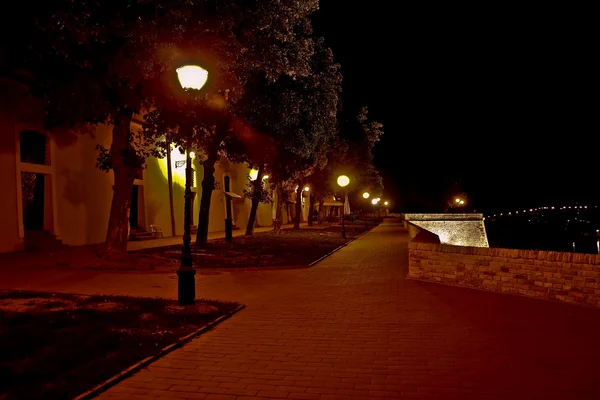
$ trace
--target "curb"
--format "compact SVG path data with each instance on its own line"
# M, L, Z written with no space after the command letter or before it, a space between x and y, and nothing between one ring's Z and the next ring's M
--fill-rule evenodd
M172 351L182 346L201 334L213 328L221 322L229 318L246 307L246 306L242 304L237 308L229 312L210 322L206 325L191 333L179 339L175 342L163 348L155 355L148 357L129 367L105 381L90 390L79 395L73 400L86 400L91 399L132 375L140 370L144 367L161 358Z
M343 244L326 254L309 264L308 267L311 267L317 264L322 261L326 258L337 252L348 245L362 236L372 231L376 226L362 233L350 240Z

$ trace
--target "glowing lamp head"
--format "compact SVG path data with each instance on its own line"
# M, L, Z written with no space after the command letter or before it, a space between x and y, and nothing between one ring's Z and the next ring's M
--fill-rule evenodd
M385 201L384 204L386 206L390 203L387 201Z
M380 202L381 199L380 198L376 198L376 201L379 202Z
M372 199L371 202L373 205L376 205L378 201L376 200L378 199Z
M363 196L364 199L368 199L370 196L370 195L368 192L364 192L362 196Z
M462 201L458 198L456 198L455 201L456 203L460 203Z
M263 175L263 180L265 180L269 178L269 175Z
M208 76L208 71L196 65L187 65L180 67L176 70L181 87L186 90L191 89L200 90L205 84L207 80Z
M257 179L258 175L258 170L252 168L249 174L250 180L255 181Z
M345 187L349 184L350 180L347 176L343 175L340 175L337 179L337 184L341 187Z
M464 200L460 200L460 204L459 202L460 205L464 205Z
M190 158L193 159L194 159L196 155L195 156L195 152L191 151L189 154Z
M304 191L308 192L310 190L308 186L306 187L304 187Z

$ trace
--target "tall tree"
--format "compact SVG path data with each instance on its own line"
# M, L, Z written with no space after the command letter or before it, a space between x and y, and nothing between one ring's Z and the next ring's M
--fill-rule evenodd
M295 226L299 227L302 188L305 177L327 164L326 155L331 144L337 135L337 115L341 82L340 66L334 62L332 51L324 46L323 39L315 41L314 53L310 58L310 74L303 77L291 77L284 76L274 82L269 83L263 78L255 79L238 104L239 113L253 127L251 137L259 139L248 144L248 156L254 165L262 165L270 171L270 182L275 185L277 214L275 228L280 226L281 203L284 199L284 184L290 182L293 189L296 185L296 215ZM261 191L261 182L255 182L254 195L259 198ZM256 199L253 203L253 209L259 205ZM257 146L263 151L253 151ZM249 220L249 225L253 225L253 221ZM251 217L256 216L251 211Z
M188 22L187 13L188 2L180 0L158 2L146 0L126 0L118 2L99 2L57 0L46 3L35 10L27 10L33 15L26 28L30 31L20 43L21 60L16 67L31 72L32 93L44 99L46 107L45 120L48 129L60 126L93 125L107 123L113 125L111 149L100 148L98 166L105 170L112 170L114 178L114 191L103 256L109 258L126 252L130 199L134 180L143 166L148 152L146 140L131 130L131 118L148 106L147 100L155 82L161 79L162 70L173 61L172 44L180 42L182 29Z

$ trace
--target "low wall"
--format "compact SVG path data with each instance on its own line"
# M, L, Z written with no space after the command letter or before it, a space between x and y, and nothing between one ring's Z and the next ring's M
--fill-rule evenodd
M487 236L483 220L483 214L463 213L465 214L448 214L402 214L403 220L413 224L438 235L440 242L443 243L461 246L489 247Z
M600 255L527 250L454 246L445 244L428 243L416 237L409 244L409 278L477 288L504 293L518 294L537 298L584 304L600 307Z

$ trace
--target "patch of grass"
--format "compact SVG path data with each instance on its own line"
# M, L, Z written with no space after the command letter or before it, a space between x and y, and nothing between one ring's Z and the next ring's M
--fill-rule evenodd
M0 291L0 392L0 398L13 399L38 398L72 398L90 389L140 360L158 353L161 349L219 317L237 308L239 304L199 300L195 306L180 307L175 301L155 298L138 298L115 296L90 296L14 291Z
M192 251L195 268L236 268L259 267L291 267L306 266L332 251L366 230L365 225L355 225L347 227L347 239L341 238L341 228L336 227L316 228L312 229L308 228L298 230L284 229L279 234L271 231L259 233L251 237L241 236L235 237L232 243L228 243L223 239L211 240L206 248L193 246ZM173 260L179 260L181 253L181 245L155 248L138 251L131 254L150 254L154 257Z

